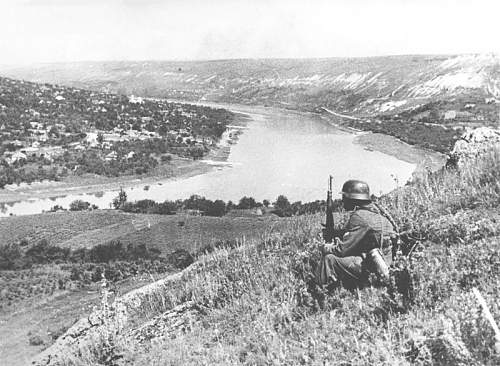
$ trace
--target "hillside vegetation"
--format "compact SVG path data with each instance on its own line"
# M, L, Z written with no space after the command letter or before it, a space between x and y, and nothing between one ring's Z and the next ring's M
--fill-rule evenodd
M114 296L122 294L178 271L190 264L194 258L219 246L235 246L238 241L260 237L269 231L280 230L281 226L287 224L285 220L271 217L197 217L178 214L174 216L123 213L117 210L97 210L91 211L48 213L0 219L0 325L0 363L13 366L26 365L33 356L49 346L80 317L88 316L99 301L100 281L104 272Z
M220 248L204 256L180 273L129 294L111 304L104 301L99 312L78 323L38 358L38 364L90 365L180 365L193 364L258 365L291 364L319 365L328 364L361 365L386 364L455 365L498 365L500 354L495 352L495 338L492 328L482 315L471 288L477 288L483 295L496 321L500 321L500 229L498 208L500 203L500 149L494 148L478 159L464 163L460 169L440 171L383 197L382 201L396 217L401 230L406 232L403 252L408 254L416 237L419 243L410 260L400 256L391 273L391 285L386 288L375 286L359 290L331 289L327 291L315 286L311 276L320 253L316 247L320 240L320 215L299 216L278 231L266 231L263 238L241 242L236 248Z
M201 158L214 148L229 124L234 120L234 115L226 110L155 100L145 100L131 96L111 94L48 84L40 84L0 77L0 189L7 184L45 180L60 180L71 175L92 174L109 177L146 174L161 165L166 165L176 156L193 159Z

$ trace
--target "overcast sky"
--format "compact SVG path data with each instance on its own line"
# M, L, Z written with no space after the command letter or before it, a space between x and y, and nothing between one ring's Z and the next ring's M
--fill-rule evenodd
M10 64L61 61L100 60L168 60L240 58L366 56L372 55L500 52L500 0L307 0L40 0L0 0L0 64Z

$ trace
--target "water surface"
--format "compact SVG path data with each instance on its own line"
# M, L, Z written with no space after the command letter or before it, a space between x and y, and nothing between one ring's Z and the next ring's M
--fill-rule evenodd
M388 192L411 177L416 166L379 152L366 150L363 146L354 143L355 135L338 130L317 116L272 110L264 112L260 109L250 110L251 119L237 143L233 145L228 160L228 164L214 168L212 172L187 178L160 181L145 190L143 185L125 188L129 200L150 199L157 201L183 199L195 194L209 198L237 202L242 196L251 196L260 201L264 199L274 201L278 195L284 194L292 201L300 200L304 202L325 198L328 174L333 175L336 194L344 181L351 178L361 179L367 181L375 194ZM97 194L73 195L49 199L36 199L2 205L1 216L12 214L17 215L39 213L56 205L67 207L76 199L82 199L103 208L109 208L113 198L117 196L117 191L110 191ZM250 112L248 106L244 112Z

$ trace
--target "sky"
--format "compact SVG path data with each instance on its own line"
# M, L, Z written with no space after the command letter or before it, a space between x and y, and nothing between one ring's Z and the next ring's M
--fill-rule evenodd
M500 53L500 0L235 0L0 0L0 64L10 65L51 62L122 60L194 60L245 58L280 58L345 57L416 54Z

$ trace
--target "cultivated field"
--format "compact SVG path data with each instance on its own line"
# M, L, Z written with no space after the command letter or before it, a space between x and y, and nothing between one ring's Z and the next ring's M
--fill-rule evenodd
M76 280L73 275L82 268L117 268L126 274L113 285L115 292L121 294L161 278L178 270L174 267L160 267L161 271L155 273L155 266L143 262L91 263L74 263L63 261L34 265L30 269L0 271L0 340L0 359L8 365L26 365L30 358L48 346L79 318L88 315L100 301L100 283ZM168 262L170 253L180 249L195 255L201 248L206 249L227 241L233 243L240 240L250 240L280 229L287 220L269 217L256 218L202 217L179 215L166 216L156 215L131 214L113 210L98 210L89 212L66 212L7 218L0 220L0 235L3 244L25 241L24 251L44 239L53 245L73 251L104 244L117 239L126 247L130 244L145 244L147 248L160 249L160 256ZM131 276L123 267L133 267L136 274Z

